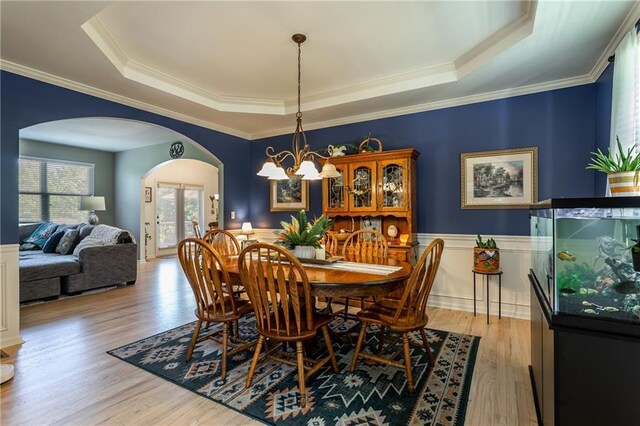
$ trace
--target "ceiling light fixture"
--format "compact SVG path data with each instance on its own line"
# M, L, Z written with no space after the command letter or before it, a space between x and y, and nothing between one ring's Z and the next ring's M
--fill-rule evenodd
M311 150L307 142L302 125L301 100L301 44L306 40L306 36L302 34L293 34L292 39L298 46L298 66L297 99L296 128L293 135L292 150L285 150L276 153L272 145L266 148L267 161L256 175L266 177L270 180L279 180L288 179L294 176L300 176L304 180L318 180L324 178L336 178L341 176L333 164L329 163L329 157L322 155L315 151ZM321 173L319 173L313 161L316 157L326 160ZM290 156L293 160L293 165L284 169L282 162Z

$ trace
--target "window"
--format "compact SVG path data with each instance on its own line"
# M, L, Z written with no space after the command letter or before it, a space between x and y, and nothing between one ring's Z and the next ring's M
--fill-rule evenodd
M20 223L44 221L77 223L85 221L88 213L79 210L80 195L93 195L94 189L94 164L20 156L19 161L19 219Z

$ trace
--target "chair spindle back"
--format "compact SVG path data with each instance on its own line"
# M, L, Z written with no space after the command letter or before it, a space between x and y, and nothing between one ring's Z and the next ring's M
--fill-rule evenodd
M213 229L206 232L202 239L208 243L222 256L234 256L239 254L240 250L240 245L235 236L229 231L221 229Z
M252 303L256 318L256 326L260 332L273 332L290 336L297 330L297 334L313 329L313 301L309 281L303 266L290 252L283 248L268 243L258 243L247 247L241 251L238 261L238 267L242 282Z
M347 256L382 258L386 258L388 255L388 243L381 231L368 229L353 232L346 240L343 247L343 255L349 257Z
M427 303L439 266L444 246L444 241L439 238L435 238L427 247L419 259L407 283L402 297L393 320L397 322L401 315L405 315L418 321L423 320L425 315Z
M201 229L197 220L192 220L192 224L195 238L201 239L202 237Z
M178 255L180 263L195 296L197 313L199 317L207 317L207 313L215 318L238 313L233 293L226 283L231 282L223 261L220 255L207 243L200 239L194 238L187 238L178 244ZM226 297L229 303L224 303Z

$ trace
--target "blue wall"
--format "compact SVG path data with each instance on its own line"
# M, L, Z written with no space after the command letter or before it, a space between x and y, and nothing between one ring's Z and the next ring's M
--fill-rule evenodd
M599 148L606 153L610 143L611 116L612 104L612 91L614 63L610 63L595 84L596 101L595 99L596 117L595 140L595 148ZM602 173L596 173L595 186L595 196L605 196L607 179L606 174Z
M418 232L466 234L479 233L497 235L529 235L527 209L508 210L461 210L459 153L532 146L539 146L539 198L602 195L603 177L585 168L595 147L608 146L612 67L609 67L595 84L359 123L306 132L313 148L325 147L329 144L355 142L369 133L383 140L385 150L414 147L421 153L418 162ZM288 219L289 213L269 213L269 182L255 175L265 158L264 149L271 144L278 150L288 148L291 143L291 134L251 142L211 130L2 71L0 75L1 90L0 189L0 244L17 243L18 204L17 183L18 130L38 123L69 118L100 116L138 120L163 126L185 135L208 149L225 164L225 213L227 228L237 228L243 220L252 220L254 227L279 227L279 220ZM321 214L321 182L311 182L310 187L310 211L315 214ZM237 212L236 222L228 220L231 209Z
M230 228L238 228L242 220L248 220L249 200L245 193L250 184L250 172L248 159L251 155L250 143L246 140L162 116L41 82L3 71L0 74L0 83L2 87L0 94L0 118L1 128L0 151L0 209L0 244L18 243L18 178L19 130L38 123L64 119L83 117L110 117L137 120L162 126L180 133L193 140L207 149L220 159L225 164L225 216L229 218L228 211L235 210L238 215L236 221L226 220L226 226Z
M529 235L528 209L462 210L460 206L460 153L537 146L539 151L538 186L539 200L555 197L594 196L595 172L585 169L595 145L596 89L594 84L559 90L389 118L305 132L310 145L315 149L338 143L355 143L369 133L383 141L385 150L414 147L422 154L418 159L418 232L464 234ZM291 146L291 134L254 141L251 146L252 153L251 218L256 227L277 227L280 220L288 218L289 213L269 213L268 180L255 176L265 158L264 150L269 144L278 150ZM318 216L321 212L321 183L313 182L310 189L310 211Z

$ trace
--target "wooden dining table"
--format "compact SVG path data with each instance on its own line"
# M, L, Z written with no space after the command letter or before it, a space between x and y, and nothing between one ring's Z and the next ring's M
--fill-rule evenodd
M373 258L347 257L344 261L362 264L379 265L398 267L399 269L385 275L377 273L339 269L335 269L328 265L319 265L302 262L311 287L312 294L317 297L359 297L376 296L390 293L401 288L409 277L413 268L410 263L390 258L385 259ZM238 256L227 256L225 260L225 266L234 285L241 285L238 267Z

